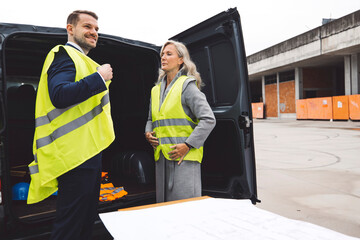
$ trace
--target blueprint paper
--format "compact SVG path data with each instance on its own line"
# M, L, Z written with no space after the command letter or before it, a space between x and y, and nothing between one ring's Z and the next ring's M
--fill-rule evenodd
M205 199L168 205L137 210L121 211L100 214L100 217L104 224L115 240L132 239L181 240L187 239L196 240L237 240L241 239L252 240L351 240L360 239L348 236L320 226L305 222L291 219L257 208L248 200L241 200L208 198L210 199Z

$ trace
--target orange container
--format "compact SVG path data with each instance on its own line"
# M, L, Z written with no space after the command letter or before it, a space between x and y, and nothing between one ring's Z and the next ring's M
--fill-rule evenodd
M332 97L333 105L333 119L340 120L348 120L349 118L349 96L347 95L345 96L336 96Z
M352 120L360 120L360 95L349 95L349 118Z
M308 119L333 119L333 118L332 97L326 97L322 98L313 98L307 99L306 98L307 102Z
M262 119L264 118L264 106L263 102L258 102L260 103L252 103L252 110L253 118L257 118Z
M307 107L307 103L306 99L300 99L296 101L296 118L299 119L306 119L308 118Z

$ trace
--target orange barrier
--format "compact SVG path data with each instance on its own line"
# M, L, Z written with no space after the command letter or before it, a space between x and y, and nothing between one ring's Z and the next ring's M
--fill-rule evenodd
M349 118L352 120L360 120L360 95L349 95Z
M308 119L332 119L333 117L332 97L326 97L322 98L313 98L307 99L306 98L307 102Z
M307 100L305 99L300 99L296 101L296 118L299 119L308 119L307 106Z
M349 118L349 96L347 95L345 96L336 96L332 97L333 105L333 119L338 120L348 120Z
M263 102L258 102L260 103L252 103L252 112L253 118L257 118L262 119L264 118L264 106Z

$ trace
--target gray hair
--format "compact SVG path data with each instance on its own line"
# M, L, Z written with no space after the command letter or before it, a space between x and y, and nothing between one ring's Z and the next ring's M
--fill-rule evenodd
M182 71L188 76L195 78L197 86L200 90L203 85L202 80L194 62L191 60L190 55L187 48L186 47L183 43L171 40L168 40L162 47L160 52L160 56L162 55L164 48L168 45L173 44L175 47L177 51L178 56L183 58L183 63L180 68L181 72ZM160 67L159 72L158 83L161 83L160 82L166 74Z

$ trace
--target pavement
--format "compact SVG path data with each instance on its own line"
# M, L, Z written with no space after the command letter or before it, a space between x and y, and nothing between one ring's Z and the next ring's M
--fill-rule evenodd
M261 201L257 207L289 218L308 222L325 227L350 236L360 237L360 122L346 121L328 121L261 119L254 119L254 133L258 197Z

